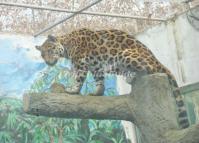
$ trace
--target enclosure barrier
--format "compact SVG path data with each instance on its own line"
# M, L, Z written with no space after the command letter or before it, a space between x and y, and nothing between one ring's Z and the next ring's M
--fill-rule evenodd
M73 13L58 21L50 25L38 32L34 35L35 37L38 36L43 33L47 31L61 23L62 23L67 20L71 18L85 10L93 6L94 5L95 5L101 1L103 0L97 0L88 5L83 8L82 8L74 13Z
M78 14L90 15L97 16L101 16L112 17L119 18L123 18L136 19L143 20L158 21L162 21L162 22L166 21L166 19L160 18L152 18L141 16L137 16L127 15L112 13L97 12L87 11L83 11L80 13ZM51 7L45 6L41 6L29 4L18 3L4 2L0 2L0 5L9 6L17 7L28 8L40 10L45 10L59 12L74 13L78 12L76 10L72 10L60 8Z

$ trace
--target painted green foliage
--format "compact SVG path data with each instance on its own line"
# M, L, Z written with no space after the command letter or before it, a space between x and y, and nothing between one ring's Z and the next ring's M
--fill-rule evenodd
M0 101L0 143L126 143L125 135L121 125L120 121L116 121L104 120L101 121L97 120L65 119L61 118L50 118L38 116L31 116L24 113L22 107L22 102L21 100L6 98L2 98ZM61 64L68 64L63 59L57 66L53 67L48 67L38 75L38 79L33 83L29 91L30 92L49 92L50 85L54 82L59 82L67 86L72 86L74 83L74 81L70 74L70 71L65 67ZM114 89L115 77L113 76L108 76L106 82L109 85L106 89L105 94L108 96L117 94L115 87ZM87 82L86 81L82 90L82 94L86 94L92 92L94 88L93 83L92 75L88 74Z

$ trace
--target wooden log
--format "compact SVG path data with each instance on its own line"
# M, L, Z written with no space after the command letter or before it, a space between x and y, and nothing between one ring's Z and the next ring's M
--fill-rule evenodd
M155 75L150 75L142 77L136 81L132 87L132 93L128 95L108 97L104 96L89 96L69 95L65 93L37 93L28 94L24 95L24 111L30 114L36 115L40 115L54 117L75 118L88 119L105 119L126 120L130 121L137 125L141 132L142 136L142 143L199 143L198 129L199 125L196 125L184 130L179 130L177 120L177 111L171 88L170 87L167 76L163 74L157 74Z
M27 113L35 115L41 115L51 117L73 118L90 119L108 119L121 120L119 119L132 121L132 115L131 111L128 106L127 102L129 101L131 97L126 95L124 96L109 97L95 96L97 97L91 96L90 96L69 95L65 93L32 93L30 94L26 94L23 99L24 103L24 111Z

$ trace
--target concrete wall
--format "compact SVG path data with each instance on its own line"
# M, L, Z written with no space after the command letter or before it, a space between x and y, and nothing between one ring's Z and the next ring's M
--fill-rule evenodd
M137 35L137 38L150 48L156 56L164 65L168 67L175 76L179 84L180 85L184 85L197 82L199 81L199 31L198 31L188 22L186 14L183 14L178 17L175 21L170 21L167 23L163 23L147 30L144 32ZM199 7L198 10L199 12ZM198 24L199 26L199 21Z

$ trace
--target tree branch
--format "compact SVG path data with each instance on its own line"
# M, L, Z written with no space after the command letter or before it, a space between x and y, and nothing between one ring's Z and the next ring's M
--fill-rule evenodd
M52 117L72 118L91 119L106 119L123 120L127 120L132 121L132 115L131 111L128 106L127 101L129 101L131 97L126 95L124 96L109 97L95 96L97 97L91 96L87 96L69 95L65 93L31 93L33 94L28 94L24 95L24 111L27 113L35 115L40 115Z

